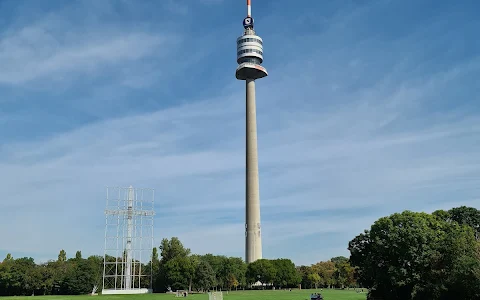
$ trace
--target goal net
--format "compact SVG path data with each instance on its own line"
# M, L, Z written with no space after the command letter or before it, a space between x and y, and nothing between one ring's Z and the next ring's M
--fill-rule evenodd
M215 292L210 292L208 293L209 297L209 300L223 300L223 295L222 291L219 291Z

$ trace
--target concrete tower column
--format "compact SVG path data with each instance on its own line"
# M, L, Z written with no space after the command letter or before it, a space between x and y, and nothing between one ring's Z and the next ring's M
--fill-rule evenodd
M255 81L268 76L267 70L261 65L263 61L263 41L261 37L257 35L254 29L254 20L251 14L251 0L247 0L247 17L243 20L244 34L237 38L237 60L238 66L235 73L237 80L246 80L246 188L246 209L245 232L245 259L248 264L262 258L262 246L260 212L259 181L257 139L256 110L255 87Z
M257 134L256 117L255 86L255 79L247 79L246 82L246 262L249 263L262 258L261 224L260 217L259 177L258 166Z

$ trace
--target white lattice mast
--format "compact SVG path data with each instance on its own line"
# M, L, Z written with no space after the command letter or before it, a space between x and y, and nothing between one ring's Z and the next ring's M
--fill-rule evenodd
M106 218L103 284L102 294L132 294L151 293L153 280L152 273L152 265L151 261L153 244L154 193L154 189L140 189L129 186L128 188L122 187L107 187L107 203L105 213Z

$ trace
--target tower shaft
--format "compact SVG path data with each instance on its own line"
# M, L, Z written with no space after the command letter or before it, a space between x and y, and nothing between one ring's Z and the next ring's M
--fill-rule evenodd
M260 213L259 181L258 162L257 135L256 112L255 85L255 80L268 76L267 70L261 65L263 61L263 40L256 33L254 29L254 20L251 14L251 0L247 0L247 17L243 20L244 34L237 38L237 61L238 65L235 75L237 79L246 81L246 196L245 245L245 259L248 264L262 258L262 247Z
M246 82L246 245L246 262L249 263L262 258L262 248L261 233L260 212L259 181L258 162L257 136L256 115L255 84L255 79L247 79Z

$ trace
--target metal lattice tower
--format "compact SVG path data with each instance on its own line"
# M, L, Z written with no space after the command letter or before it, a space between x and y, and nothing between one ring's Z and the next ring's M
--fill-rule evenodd
M261 232L259 182L257 136L256 113L255 86L255 80L268 76L267 70L261 65L263 62L263 40L256 33L254 29L254 20L251 14L251 0L247 0L247 17L243 20L244 34L237 38L237 63L239 64L236 70L236 79L246 81L246 202L245 239L245 261L249 263L262 258L262 241Z
M105 232L105 240L103 282L102 294L139 294L152 292L152 266L151 262L154 238L153 234L154 202L154 189L140 189L131 187L107 187L107 194L105 214L106 219Z

